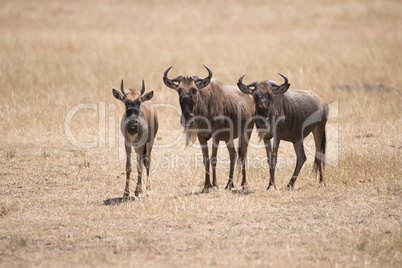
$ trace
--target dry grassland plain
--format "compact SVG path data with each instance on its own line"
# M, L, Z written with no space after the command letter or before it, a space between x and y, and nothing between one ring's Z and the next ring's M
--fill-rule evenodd
M398 0L276 1L99 1L1 0L0 6L0 267L120 266L145 267L203 267L207 266L256 267L400 267L402 263L402 121L401 116L402 86L402 2ZM270 79L282 82L277 72L287 75L293 89L313 90L330 104L331 112L327 127L328 147L325 187L320 187L313 168L313 139L305 139L307 159L292 192L284 189L292 175L296 157L291 143L281 142L276 180L279 190L267 192L268 174L265 151L254 132L249 150L247 172L251 190L247 193L223 190L228 178L228 154L225 148L219 149L217 171L219 190L208 194L200 194L204 178L200 149L195 145L186 148L179 120L177 94L162 83L164 69L174 64L169 76L174 77L180 74L206 76L203 64L208 65L223 84L234 85L242 74L247 72L245 83ZM105 202L122 197L125 180L125 159L118 122L125 108L112 95L111 89L119 87L121 78L127 87L140 88L143 78L148 91L154 90L153 103L158 105L160 127L154 147L150 191L143 194L141 200L105 205ZM240 189L240 176L235 174L236 189Z

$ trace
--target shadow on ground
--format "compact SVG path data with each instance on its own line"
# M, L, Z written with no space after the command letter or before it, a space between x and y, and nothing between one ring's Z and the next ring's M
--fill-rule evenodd
M129 197L128 199L124 198L124 200L122 197L119 197L115 198L111 198L103 201L104 205L118 205L118 204L126 202L142 201L144 200L134 197Z
M233 194L244 195L254 194L255 192L251 190L231 190L231 191Z
M243 195L247 195L255 193L254 191L250 190L240 190L234 189L236 190L224 190L233 194ZM214 190L210 192L203 192L202 190L200 191L193 191L188 193L184 193L184 196L203 195L206 194L211 194L218 191Z

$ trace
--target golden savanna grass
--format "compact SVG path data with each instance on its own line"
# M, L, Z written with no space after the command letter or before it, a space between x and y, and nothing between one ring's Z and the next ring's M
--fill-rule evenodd
M400 267L402 260L402 181L401 176L402 122L400 112L402 76L402 2L395 0L285 1L26 1L5 1L0 2L0 161L0 267L104 266L189 267L219 266L262 267L316 266L331 267ZM313 172L312 137L306 140L307 160L292 192L283 189L290 179L295 163L295 156L291 143L281 142L277 174L278 191L266 191L269 176L264 151L254 133L249 151L247 172L251 189L248 193L223 191L228 175L228 155L225 147L219 150L218 179L219 191L200 195L204 178L200 149L196 145L186 148L175 107L179 107L177 94L162 83L163 70L174 64L170 76L195 74L205 76L204 64L208 65L223 84L233 84L246 71L245 83L269 79L281 82L278 72L285 74L294 89L313 90L331 105L331 117L327 124L328 150L326 171L327 187L320 187ZM169 107L159 107L160 128L154 148L151 181L152 190L136 201L105 205L104 201L113 200L123 195L125 160L120 149L122 142L118 124L124 109L112 95L111 89L119 87L122 77L127 87L139 88L144 78L147 90L155 90L153 103ZM87 149L75 146L66 133L66 119L72 109L89 103L94 109L79 110L67 126L80 142L95 142L95 148ZM239 190L240 178L236 174L235 181ZM137 175L134 170L132 186Z

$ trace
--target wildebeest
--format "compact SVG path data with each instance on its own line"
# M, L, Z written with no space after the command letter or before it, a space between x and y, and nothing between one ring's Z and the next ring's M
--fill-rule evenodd
M319 177L320 184L325 186L323 174L324 159L326 146L326 138L325 127L327 119L328 107L324 100L311 91L297 90L288 90L290 85L287 78L281 74L285 81L282 85L270 80L259 82L254 82L248 85L244 85L242 81L246 73L238 79L238 86L242 93L253 95L256 111L255 122L260 138L264 140L270 171L270 179L268 189L272 186L276 189L275 179L274 175L277 158L277 153L280 140L292 142L297 156L296 166L292 177L287 187L292 189L299 173L306 159L303 143L303 139L311 132L313 133L316 150L314 168L319 170ZM271 138L273 138L273 145L271 150Z
M172 66L167 69L164 74L163 80L166 86L177 91L182 112L180 122L184 127L186 134L186 140L187 144L193 142L197 136L201 146L203 155L203 161L205 169L205 183L203 192L208 192L213 188L217 188L216 175L217 153L219 141L224 141L229 152L230 160L230 166L229 179L225 189L231 189L234 187L233 182L233 174L236 157L236 153L233 140L239 137L239 150L242 175L242 180L241 185L244 191L248 189L248 183L246 179L245 162L248 144L249 140L254 124L251 119L254 113L254 107L252 97L243 94L236 86L224 86L217 79L212 79L212 72L208 67L204 65L208 72L208 76L205 78L193 75L189 77L185 77L181 75L173 79L168 78L168 73ZM212 138L212 149L211 160L209 157L207 141ZM210 178L210 164L212 167L212 184Z
M142 169L144 163L147 174L147 190L151 189L150 188L149 173L151 160L151 153L154 139L158 130L158 121L156 112L154 109L150 100L153 96L153 91L149 92L144 95L145 89L144 81L142 81L142 87L141 91L129 89L126 91L123 86L123 79L121 82L121 93L114 89L113 90L113 94L115 98L121 101L125 104L125 113L121 121L121 131L125 139L125 147L127 159L126 162L126 182L123 197L126 200L129 196L129 187L130 175L132 167L131 162L131 157L132 147L134 147L137 157L137 166L138 178L135 192L135 196L138 196L142 191Z

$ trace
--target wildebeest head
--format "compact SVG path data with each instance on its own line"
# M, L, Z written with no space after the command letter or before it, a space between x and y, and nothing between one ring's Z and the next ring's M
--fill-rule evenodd
M278 117L279 115L278 107L275 107L274 100L274 95L279 95L285 93L288 89L290 85L287 78L283 75L279 73L279 75L283 77L285 81L281 86L276 82L271 80L256 82L246 85L242 81L246 74L243 74L239 79L237 84L239 88L243 93L252 95L254 99L256 111L256 118L255 122L258 129L266 129L270 127L269 122L271 122L272 117Z
M208 77L204 78L194 75L189 77L185 77L181 75L175 78L171 79L167 76L169 71L173 66L169 67L164 73L163 80L166 86L171 88L177 91L179 95L179 100L182 112L180 123L185 127L191 127L194 122L194 108L196 104L199 92L199 90L209 85L210 81L212 77L212 72L205 64L204 66L208 71Z
M142 81L142 87L141 91L129 89L126 91L124 90L123 81L122 79L121 84L121 92L117 91L118 90L113 89L113 94L115 98L121 101L125 104L125 129L130 135L134 135L138 132L140 124L140 117L141 103L152 99L153 95L153 91L149 92L143 96L145 89L144 81Z

